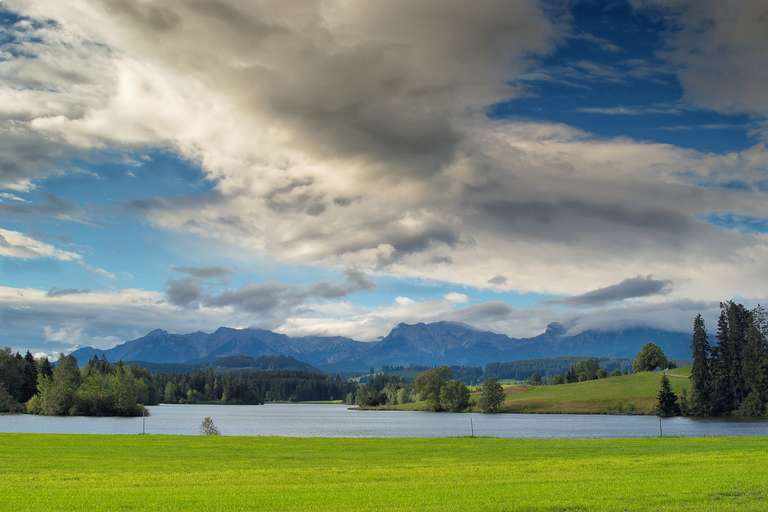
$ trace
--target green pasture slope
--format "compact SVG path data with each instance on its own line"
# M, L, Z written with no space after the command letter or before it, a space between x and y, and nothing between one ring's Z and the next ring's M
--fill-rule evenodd
M518 440L483 438L417 439L348 439L0 434L0 509L17 512L30 510L61 511L119 510L154 511L370 511L634 511L645 510L692 511L711 510L738 511L765 510L768 494L768 438L684 438L605 440Z
M533 386L521 384L504 386L507 397L500 412L515 413L568 413L601 414L654 414L661 377L660 372L640 372L633 374L569 384ZM669 371L668 375L674 391L679 394L682 390L690 387L690 368L682 368ZM371 408L367 409L401 410L426 410L428 405L424 402L410 403ZM473 389L470 410L479 411L477 403L479 396L479 389Z
M560 413L603 413L626 414L653 414L657 401L657 395L662 374L655 372L642 372L634 374L569 384L546 386L506 386L506 397L503 412ZM685 368L669 371L668 375L674 391L679 394L682 390L690 387L690 370Z

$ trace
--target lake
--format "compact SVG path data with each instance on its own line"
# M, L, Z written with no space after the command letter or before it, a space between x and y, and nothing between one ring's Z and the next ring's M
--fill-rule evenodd
M146 419L146 433L151 434L170 434L197 435L203 417L211 416L223 435L244 436L373 437L446 437L471 435L471 423L477 436L545 438L636 437L657 436L659 432L659 419L651 416L497 414L497 415L392 411L367 411L349 410L347 405L325 404L268 404L259 406L213 405L162 405L148 407L150 414ZM2 415L0 419L0 432L74 433L95 434L136 434L142 431L142 418L49 417L26 415ZM753 421L710 419L671 418L663 420L664 436L768 435L768 421Z

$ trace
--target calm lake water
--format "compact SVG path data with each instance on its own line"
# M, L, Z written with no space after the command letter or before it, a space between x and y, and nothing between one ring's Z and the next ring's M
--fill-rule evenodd
M148 408L152 416L146 417L146 431L150 434L174 434L197 435L203 417L212 416L223 435L242 436L377 437L444 437L470 435L470 418L474 426L474 434L480 436L544 438L551 437L633 437L656 436L660 430L658 418L650 416L558 415L501 414L496 415L386 411L364 411L350 410L344 405L288 404L269 404L260 406L193 405L161 405ZM91 434L136 434L142 431L142 419L137 418L49 417L26 415L0 415L0 432L82 433ZM685 436L768 435L768 421L696 420L685 418L663 419L664 435Z

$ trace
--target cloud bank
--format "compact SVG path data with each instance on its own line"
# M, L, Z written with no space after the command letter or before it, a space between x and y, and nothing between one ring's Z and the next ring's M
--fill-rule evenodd
M485 110L493 104L532 93L526 86L539 61L567 39L581 36L573 34L567 17L532 1L351 2L330 0L294 3L101 0L10 0L7 7L23 17L3 31L11 57L0 62L0 187L12 192L32 189L39 180L68 171L68 160L104 148L167 148L200 167L214 190L202 198L155 198L134 206L156 226L282 262L357 269L342 282L293 287L278 283L254 283L212 292L209 280L228 280L227 269L178 267L163 292L113 292L144 320L128 323L138 329L154 318L144 307L152 301L165 313L183 311L191 326L213 320L234 325L270 324L292 332L362 332L371 337L394 319L451 317L529 333L544 314L516 312L495 302L463 306L459 294L431 303L402 301L372 313L344 303L346 295L369 287L368 274L432 280L475 288L571 296L562 303L584 308L642 298L653 311L661 294L682 313L732 294L754 299L766 296L763 284L768 267L768 237L763 233L727 229L707 221L714 215L767 218L768 149L760 142L739 152L711 153L625 137L603 137L563 124L522 119L489 120ZM638 2L638 8L654 8L680 28L665 34L664 57L680 79L688 102L711 109L744 112L764 120L768 103L765 88L765 17L762 3L675 2ZM2 230L0 254L13 257L79 258L18 231ZM590 62L573 62L568 69L594 81L624 82L649 73L640 63L627 62L622 74ZM44 298L90 304L96 293ZM579 311L572 325L598 325L591 312ZM1 203L21 215L27 205ZM76 215L58 204L57 215ZM322 304L303 312L313 300Z

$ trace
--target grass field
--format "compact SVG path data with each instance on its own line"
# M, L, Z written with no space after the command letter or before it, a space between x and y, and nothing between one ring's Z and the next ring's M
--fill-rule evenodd
M641 372L634 374L569 384L537 386L514 384L505 386L506 399L501 412L526 413L580 413L603 414L653 414L662 374L654 372ZM690 386L689 376L690 371L687 367L668 371L673 390L678 394ZM427 405L424 401L378 408L392 410L425 410ZM471 394L472 410L477 410L477 401L480 392L476 390Z
M549 386L510 386L505 388L507 397L504 406L504 412L569 413L619 413L652 414L656 405L661 374L652 372L643 372L634 374L577 383ZM668 374L673 390L678 394L689 387L689 368L671 370Z
M32 510L201 510L328 511L436 511L693 510L765 510L768 497L768 438L678 438L614 440L509 440L485 438L419 439L342 439L0 434L0 509L14 512Z

